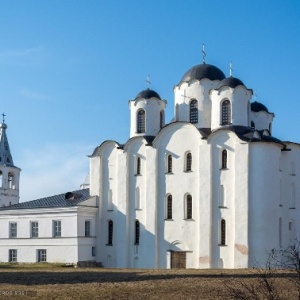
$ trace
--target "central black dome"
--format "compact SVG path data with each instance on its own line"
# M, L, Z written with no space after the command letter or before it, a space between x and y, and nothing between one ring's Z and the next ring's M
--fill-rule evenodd
M134 98L136 99L140 98L149 99L153 97L157 98L161 100L161 99L158 93L152 90L151 91L148 87L148 89L142 91Z
M229 77L224 79L218 84L217 89L218 89L224 86L228 86L232 88L234 88L240 85L243 86L245 86L243 82L239 79L234 77Z
M225 77L224 73L218 68L212 65L203 63L205 64L200 64L193 67L185 73L181 80L181 82L188 82L192 79L195 79L200 80L206 78L212 81L215 80L223 80Z

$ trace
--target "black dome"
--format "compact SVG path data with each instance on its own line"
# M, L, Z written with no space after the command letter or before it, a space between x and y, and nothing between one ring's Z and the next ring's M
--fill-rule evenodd
M230 86L228 87L234 88L240 85L245 86L243 82L239 79L234 77L230 77L223 79L219 84L216 89L218 89L224 86Z
M135 99L140 98L149 99L153 97L157 98L161 100L160 96L159 95L159 94L152 90L151 91L148 87L148 89L141 91L135 98Z
M251 105L251 109L253 112L257 112L264 111L269 113L269 112L266 106L259 102L255 101L256 102L252 102Z
M212 80L223 80L225 77L224 73L219 69L213 65L207 64L203 64L197 65L193 67L185 73L181 80L181 82L188 82L192 79L195 79L200 80L206 78Z

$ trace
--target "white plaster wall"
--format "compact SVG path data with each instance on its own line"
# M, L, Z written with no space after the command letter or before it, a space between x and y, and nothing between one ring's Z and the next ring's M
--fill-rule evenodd
M0 186L0 191L1 195L0 200L0 207L5 206L11 205L19 203L19 191L20 169L16 167L0 166L0 170L2 171L2 183ZM13 175L12 187L10 189L9 187L8 178L8 174L10 171Z
M198 128L210 128L211 122L211 101L209 91L217 86L219 82L218 80L214 81L210 81L209 79L203 79L200 81L196 80L192 80L188 83L184 82L179 85L174 87L175 100L174 107L174 113L176 121L183 121L190 122L190 103L191 99L196 99L198 102L198 123L194 125Z
M222 126L221 121L221 110L222 106L221 105L224 100L228 99L231 104L231 125L249 126L249 102L251 98L252 94L251 90L249 90L242 86L239 86L234 89L227 87L223 87L218 90L212 90L210 94L211 96L212 106L211 129L213 130Z
M160 100L156 98L144 99L138 98L140 99L129 101L130 115L130 137L148 135L152 136L156 136L161 129L160 124L160 112L165 110L166 106L166 100ZM145 110L145 133L137 133L137 112L141 109Z
M251 111L251 121L253 121L255 125L255 129L258 130L266 130L264 129L270 130L271 133L272 131L272 124L271 126L269 125L273 123L274 114L271 114L264 111L256 112Z
M254 259L263 264L265 263L267 256L267 252L274 248L278 248L279 244L279 236L278 223L280 215L279 203L280 187L280 183L281 175L279 169L279 163L281 152L281 146L273 143L251 143L249 149L249 221L249 251L250 255L249 260L250 268Z

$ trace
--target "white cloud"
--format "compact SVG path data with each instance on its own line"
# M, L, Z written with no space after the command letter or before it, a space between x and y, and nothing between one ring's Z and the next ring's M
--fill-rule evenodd
M88 172L89 164L87 155L91 153L93 148L90 146L74 144L65 144L63 145L50 145L46 146L41 150L28 150L24 151L22 156L18 163L22 170L21 172L20 185L20 202L27 201L50 196L70 191L79 189L81 183L83 183Z

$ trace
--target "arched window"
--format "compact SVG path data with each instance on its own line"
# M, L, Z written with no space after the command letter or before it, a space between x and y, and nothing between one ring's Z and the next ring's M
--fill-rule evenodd
M168 195L167 197L166 210L166 219L172 219L172 195Z
M161 111L160 114L160 127L161 129L164 125L164 111Z
M251 128L254 129L255 129L255 124L252 120L251 122Z
M8 175L8 188L11 188L9 189L13 188L13 181L14 177L13 173L9 172Z
M223 150L222 153L222 167L220 168L224 169L227 169L227 150Z
M168 155L167 158L167 173L172 173L172 155Z
M112 245L113 243L113 222L114 221L110 220L108 222L108 241L107 245Z
M141 158L139 157L137 157L136 162L136 175L141 175Z
M135 223L135 239L134 243L135 245L139 245L140 235L140 224L138 220L136 220Z
M137 133L144 133L145 131L145 111L141 109L141 110L138 111L137 116Z
M226 222L223 218L221 221L220 227L221 225L220 236L220 244L222 245L226 245Z
M190 152L186 154L186 166L185 171L192 171L192 155Z
M294 221L292 220L290 221L289 222L289 241L290 245L296 244L295 243L295 234Z
M198 123L198 104L197 100L193 99L192 99L190 103L190 122L193 124Z
M282 219L280 216L279 221L279 247L282 247Z
M222 114L221 121L222 125L227 125L231 123L231 105L229 100L226 100L222 102Z
M290 208L295 208L295 203L296 205L295 200L295 186L293 182L290 187Z
M186 197L186 204L185 219L192 219L192 196L188 194Z

